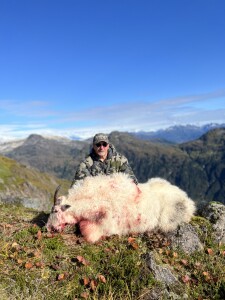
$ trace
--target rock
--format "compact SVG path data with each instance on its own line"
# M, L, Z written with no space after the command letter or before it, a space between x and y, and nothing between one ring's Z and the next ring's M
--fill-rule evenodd
M138 299L143 300L157 300L161 299L174 300L186 300L188 299L188 295L185 293L182 295L177 295L177 294L170 291L166 289L163 289L159 287L156 287L151 290L147 290L143 292L143 296L142 294Z
M178 229L172 232L167 235L168 238L171 242L171 247L172 249L176 249L178 248L188 254L190 254L196 251L200 251L203 250L203 246L194 227L190 224L184 223L178 227Z
M179 293L182 288L179 281L175 275L172 272L169 267L170 266L161 265L157 264L155 259L154 256L153 252L149 252L145 254L144 253L143 257L149 270L153 275L155 279L161 283L160 288L158 287L153 288L155 289L145 291L144 295L139 299L146 300L168 299L185 299L177 295L177 291Z
M225 205L221 203L217 202L210 202L204 209L201 213L203 217L204 217L211 222L214 233L214 237L217 242L220 243L225 244Z
M159 265L156 264L153 253L150 252L145 255L145 258L147 266L154 275L155 279L167 285L170 285L175 283L179 281L178 280L172 273L168 267L166 267Z

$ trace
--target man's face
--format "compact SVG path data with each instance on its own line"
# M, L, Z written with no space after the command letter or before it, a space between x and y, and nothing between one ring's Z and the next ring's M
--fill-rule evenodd
M106 159L108 153L109 145L109 144L103 141L102 141L98 143L93 145L95 152L101 159Z

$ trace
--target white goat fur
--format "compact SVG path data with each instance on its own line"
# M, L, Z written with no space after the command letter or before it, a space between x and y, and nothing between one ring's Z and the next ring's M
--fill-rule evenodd
M114 234L123 235L131 233L142 233L151 231L154 229L159 229L164 232L175 230L180 223L189 222L195 211L195 206L193 201L189 198L185 192L161 178L154 178L145 183L137 185L132 182L128 176L122 173L117 173L110 176L101 175L94 177L88 177L79 185L69 190L68 195L59 197L57 202L60 204L55 205L47 223L47 230L52 230L61 231L66 224L74 224L79 223L81 232L87 241L93 243L105 236L109 236ZM65 209L65 205L71 206Z

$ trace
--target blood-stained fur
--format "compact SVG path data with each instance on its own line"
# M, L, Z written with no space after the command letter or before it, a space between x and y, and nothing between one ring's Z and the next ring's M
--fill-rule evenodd
M53 207L47 223L47 229L50 231L57 231L61 232L66 225L79 223L80 229L82 234L87 241L93 243L106 236L115 235L126 235L130 233L142 233L151 231L155 229L159 229L164 232L175 230L180 223L189 222L195 211L195 206L193 201L189 198L185 192L161 178L154 178L145 183L137 185L126 175L122 173L117 173L110 176L101 175L94 177L87 177L80 185L70 189L67 196L57 197L57 192L55 195L55 204Z

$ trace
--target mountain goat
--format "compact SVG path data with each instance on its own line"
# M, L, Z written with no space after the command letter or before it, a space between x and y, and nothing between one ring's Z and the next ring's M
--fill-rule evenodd
M137 185L126 175L122 173L116 173L111 176L101 175L94 177L86 177L80 185L70 189L67 196L57 197L58 190L56 190L54 198L54 205L47 223L47 230L61 232L67 224L74 224L79 223L81 233L87 241L93 243L106 236L115 235L126 235L130 233L143 233L158 229L164 232L175 230L180 223L185 222L189 222L195 211L195 206L193 201L189 198L185 192L161 178L154 178L145 183Z

